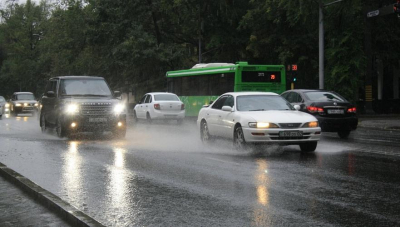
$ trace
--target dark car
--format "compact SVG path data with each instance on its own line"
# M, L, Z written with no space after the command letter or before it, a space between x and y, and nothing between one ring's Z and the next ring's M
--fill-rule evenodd
M44 93L41 99L40 124L43 133L48 128L55 128L59 137L68 137L71 133L80 132L91 132L98 134L108 131L112 132L117 138L125 137L126 131L126 114L124 106L120 98L119 92L112 92L103 77L79 76L63 76L49 79Z
M28 113L35 114L38 110L38 103L33 93L29 92L14 92L9 102L10 113L15 116L19 114L20 113Z
M296 89L294 90L289 90L281 94L281 96L288 100L291 104L300 106L300 110L314 115L318 120L321 128L323 132L337 132L340 138L347 138L352 130L356 130L358 123L358 119L356 113L356 107L340 95L332 91L318 90L306 90Z

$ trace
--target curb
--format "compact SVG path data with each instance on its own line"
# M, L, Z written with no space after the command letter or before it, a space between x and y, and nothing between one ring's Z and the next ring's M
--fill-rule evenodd
M0 175L24 191L36 201L43 205L51 211L49 212L54 212L73 226L82 227L103 227L105 226L81 211L74 207L57 196L46 190L41 187L20 174L9 168L7 166L0 162Z

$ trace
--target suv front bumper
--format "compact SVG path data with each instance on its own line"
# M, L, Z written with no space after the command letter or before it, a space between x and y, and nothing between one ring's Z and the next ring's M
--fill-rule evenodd
M67 129L72 132L77 131L85 131L89 132L98 131L107 131L126 130L126 114L121 114L119 115L93 116L71 115L65 115L63 119L63 126Z

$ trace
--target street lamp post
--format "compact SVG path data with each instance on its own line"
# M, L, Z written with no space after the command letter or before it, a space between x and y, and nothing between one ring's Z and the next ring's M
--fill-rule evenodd
M331 5L342 1L344 0L338 0L325 4L323 4L322 0L320 0L319 3L319 89L324 89L324 20L323 7Z

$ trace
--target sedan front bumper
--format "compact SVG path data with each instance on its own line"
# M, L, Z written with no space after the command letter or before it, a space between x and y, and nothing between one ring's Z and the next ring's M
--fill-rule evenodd
M285 145L305 143L305 142L320 141L321 130L320 126L315 128L304 128L288 129L276 128L270 129L248 128L242 128L246 142L253 143L271 143ZM301 132L302 136L292 136L286 137L280 136L280 132Z

